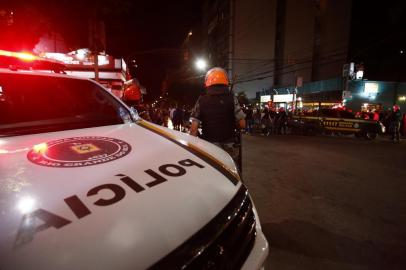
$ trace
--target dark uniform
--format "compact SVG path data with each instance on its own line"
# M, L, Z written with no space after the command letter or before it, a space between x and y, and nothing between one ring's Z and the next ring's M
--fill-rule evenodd
M391 138L391 140L401 141L400 140L400 129L402 118L402 114L398 107L397 109L393 111L390 117Z
M202 129L202 138L218 145L231 154L234 159L234 151L230 152L234 142L235 142L235 136L236 122L245 118L245 115L240 107L237 99L229 89L227 86L215 85L207 88L207 94L200 96L191 115L191 119L201 123Z

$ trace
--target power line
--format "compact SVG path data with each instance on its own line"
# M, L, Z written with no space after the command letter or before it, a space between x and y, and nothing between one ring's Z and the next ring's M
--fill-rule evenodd
M268 77L273 77L275 72L278 71L280 71L289 68L294 67L298 65L298 63L295 64L293 64L286 66L285 66L282 68L270 70L266 71L267 72L258 73L249 77L239 81L237 79L236 83L248 81L250 81L252 77L257 76L265 75L271 73L273 74L269 76L265 76L265 78ZM281 75L295 72L301 70L310 68L312 66L305 66L303 67L294 69L280 73L277 74L280 75ZM324 65L328 63L332 63L337 62L343 60L341 59L337 59L333 61L323 62L318 64L323 65ZM314 61L310 60L312 59L300 62L301 65L310 64ZM325 60L329 58L324 58Z
M259 77L254 78L240 81L237 81L233 83L234 85L236 84L253 81L258 80L262 80L268 78L274 77L274 74L271 75ZM277 74L279 75L283 75L295 72L301 70L310 68L312 66L306 66L308 67L304 67L289 71L280 73ZM341 60L333 60L335 61L330 61L319 64L321 65L325 65L333 63L340 61Z
M284 65L283 67L276 69L272 69L261 72L260 73L252 74L249 75L245 73L244 75L239 77L240 80L244 80L251 77L256 76L264 75L272 72L289 69L289 68L308 63L312 63L314 59L310 58L303 58L302 61L297 62L293 64L288 65ZM338 52L334 54L325 55L324 57L320 58L321 60L330 58L336 56L344 56L344 53L346 52ZM338 59L341 60L343 59Z

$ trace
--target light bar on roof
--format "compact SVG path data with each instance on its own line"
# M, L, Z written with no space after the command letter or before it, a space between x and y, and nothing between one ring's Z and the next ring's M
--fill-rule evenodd
M36 56L30 53L24 52L12 52L8 51L0 50L0 56L3 56L14 57L24 61L32 61L40 59Z

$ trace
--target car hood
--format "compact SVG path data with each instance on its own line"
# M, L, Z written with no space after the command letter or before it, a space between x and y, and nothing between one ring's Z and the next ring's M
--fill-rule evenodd
M185 241L206 224L227 205L241 185L230 157L218 148L202 140L141 121L143 124L128 124L5 138L0 138L0 269L143 269L149 267Z

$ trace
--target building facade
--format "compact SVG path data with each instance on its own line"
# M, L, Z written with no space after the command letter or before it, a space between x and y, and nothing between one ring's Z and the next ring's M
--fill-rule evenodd
M335 78L341 76L343 65L347 62L350 32L351 12L351 0L334 1L330 0L303 1L287 0L206 0L203 9L207 52L212 65L226 67L233 82L233 87L236 92L245 92L249 98L255 98L257 92L293 85L301 85L308 82Z

